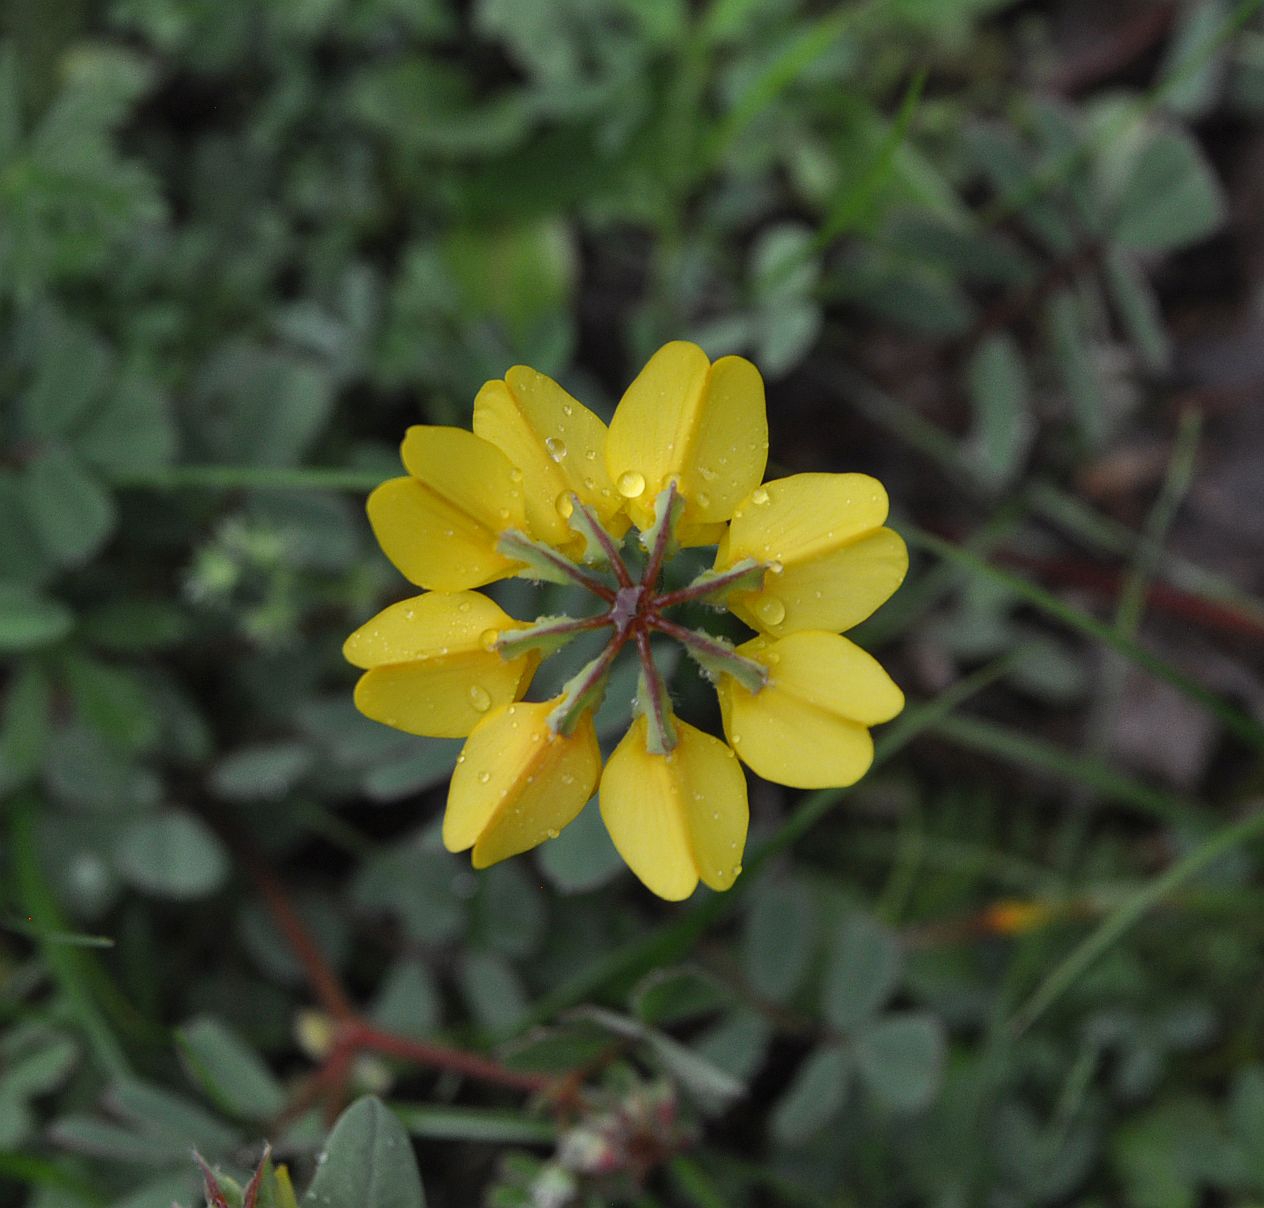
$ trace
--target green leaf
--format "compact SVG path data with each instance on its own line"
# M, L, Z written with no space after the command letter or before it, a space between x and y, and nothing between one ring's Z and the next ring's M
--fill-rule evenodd
M971 358L967 370L968 387L973 411L973 427L968 442L969 454L980 479L994 489L1010 483L1021 472L1037 428L1030 407L1028 378L1023 356L1015 340L1007 334L996 334L985 339Z
M183 1061L191 1076L220 1108L230 1115L248 1120L267 1121L278 1115L285 1106L285 1092L259 1055L222 1021L212 1016L200 1016L189 1021L176 1031Z
M115 863L121 875L137 888L162 898L184 900L205 897L220 888L227 879L230 869L229 857L222 843L199 819L183 811L171 810L161 815L142 819L122 832L114 848Z
M511 965L501 957L488 953L473 952L466 955L460 966L459 977L464 997L472 1015L481 1027L493 1034L505 1032L525 1013L527 1002L521 980Z
M313 754L306 745L296 742L278 742L250 746L225 757L213 769L211 781L214 792L225 800L244 801L278 800L294 789L312 766Z
M1167 371L1171 361L1171 345L1156 294L1150 283L1131 255L1118 247L1110 247L1106 253L1104 280L1113 305L1143 367L1151 373L1159 374Z
M302 1200L303 1204L318 1205L322 1208L424 1208L424 1197L418 1168L409 1138L399 1120L376 1097L366 1096L350 1106L335 1123L320 1157L316 1175Z
M108 475L141 471L168 464L174 457L177 441L175 426L167 400L153 380L137 373L124 373L102 404L93 410L75 438L76 452Z
M537 850L536 860L541 870L552 885L563 894L583 893L599 888L618 876L624 865L605 828L594 798L570 825L563 829L558 838L541 845Z
M556 1138L557 1128L551 1121L508 1109L451 1106L434 1104L393 1104L393 1110L411 1136L430 1139L457 1141L462 1140L504 1145L521 1144L551 1144Z
M848 1032L870 1019L888 999L894 990L901 973L901 956L898 940L888 929L871 916L861 913L853 913L847 917L835 939L823 986L823 1014L837 1028Z
M26 506L22 478L16 470L0 469L0 582L11 582L15 584L34 584L50 577L54 570L53 564L42 544Z
M794 881L763 882L755 888L746 921L743 951L746 977L755 993L776 1002L786 1003L794 996L807 972L815 946L816 922L811 896L803 885Z
M376 1023L398 1034L420 1039L432 1035L439 1026L442 1014L442 1005L434 979L428 967L417 958L404 958L394 965L380 987L370 1013Z
M1229 1103L1229 1121L1236 1141L1242 1152L1249 1176L1257 1186L1264 1187L1264 1067L1253 1063L1239 1070L1234 1078Z
M842 1109L853 1075L853 1062L850 1052L842 1045L826 1045L815 1050L801 1066L790 1086L774 1105L770 1118L770 1126L773 1136L783 1145L810 1140Z
M857 1069L866 1086L890 1106L899 1110L911 1111L926 1107L935 1095L941 1078L945 1044L942 1024L935 1017L924 1013L907 1012L887 1015L856 1035L854 1041Z
M44 779L49 792L61 803L103 813L121 813L150 809L159 802L162 784L150 770L138 766L129 753L108 743L100 732L86 725L72 724L59 727L52 735L44 762Z
M1113 236L1120 245L1136 251L1168 252L1197 243L1214 232L1224 222L1226 207L1223 191L1215 173L1195 141L1183 131L1163 130L1154 135L1137 155L1118 198Z
M479 878L479 892L474 904L479 933L488 946L512 958L522 959L537 951L546 936L547 914L543 895L537 883L515 862L506 862L483 871Z
M658 1025L668 1025L713 1014L731 1001L731 992L716 978L700 969L685 967L652 971L633 990L630 1004L636 1015L647 1023Z
M0 794L9 792L30 780L38 771L47 742L52 716L52 689L47 674L32 660L18 665L8 683L0 719Z
M80 718L118 748L128 751L143 752L152 750L160 738L162 721L144 685L134 672L89 657L75 656L65 658L62 663L63 674Z
M55 445L47 448L24 467L21 479L23 501L35 531L50 556L62 566L76 566L87 562L98 552L113 532L117 518L113 499L82 461L65 446Z
M30 386L19 398L19 413L24 434L29 440L41 442L67 437L90 406L104 392L113 367L113 359L107 346L87 327L70 319L58 309L46 308L35 313L31 335L31 349L35 370Z
M1102 448L1112 426L1113 418L1108 410L1106 394L1099 369L1086 331L1083 309L1076 295L1064 288L1053 295L1047 304L1046 317L1051 348L1068 395L1083 442L1091 452Z
M8 583L0 583L0 653L13 654L36 649L55 643L68 635L74 624L74 614L63 604L24 586Z

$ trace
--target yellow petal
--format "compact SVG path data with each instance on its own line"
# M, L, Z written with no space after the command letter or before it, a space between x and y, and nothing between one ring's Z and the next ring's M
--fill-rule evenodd
M807 629L842 631L863 621L897 589L907 572L907 550L900 535L882 526L888 511L887 494L878 481L863 474L801 474L763 484L742 501L717 552L716 569L723 570L748 557L771 566L760 591L731 594L728 608L752 627L775 636Z
M611 422L607 446L607 464L616 489L626 500L628 513L641 530L652 524L655 498L674 478L685 501L681 536L700 535L694 527L728 520L739 501L761 481L767 458L767 425L763 384L757 369L748 361L730 355L711 364L702 348L679 340L666 345L653 356L626 391Z
M387 480L370 495L367 506L371 526L385 554L409 580L421 586L443 591L455 591L478 586L514 573L521 564L496 552L496 542L504 529L525 527L525 511L517 472L501 451L472 433L456 428L416 426L408 430L401 450L405 466L413 477Z
M851 785L869 769L874 751L867 726L890 720L903 709L903 694L873 657L839 634L805 631L777 639L758 637L738 648L740 653L766 665L770 679L758 693L749 692L729 676L721 676L716 684L726 737L740 758L762 778L801 789Z
M668 900L681 900L693 893L699 879L716 890L728 890L739 873L749 817L745 779L733 752L719 740L676 719L677 747L667 755L653 755L646 750L646 720L639 716L611 756L601 780L600 811L615 846L632 871L652 892Z
M557 834L577 816L596 788L602 761L591 719L587 714L569 737L552 733L546 720L558 701L510 704L493 711L471 732L453 773L443 825L444 845L453 852L473 847L472 862L479 869L533 847Z
M432 593L392 604L351 635L344 645L344 656L355 665L369 669L356 684L355 703L365 716L410 733L434 737L464 737L493 709L516 700L526 690L539 658L529 655L507 660L488 648L487 634L521 626L488 598L474 591L450 594Z
M605 463L606 427L599 417L576 400L551 378L525 366L514 366L502 381L488 381L476 396L473 420L474 433L496 445L522 473L527 522L531 535L561 549L582 548L583 540L568 524L573 493L594 510L603 523L620 537L629 524L621 513L622 500L613 489Z

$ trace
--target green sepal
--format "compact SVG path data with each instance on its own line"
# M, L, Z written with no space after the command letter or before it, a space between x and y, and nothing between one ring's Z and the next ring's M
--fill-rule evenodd
M560 650L583 631L575 628L575 618L562 614L554 616L542 616L526 627L502 630L495 643L495 650L507 661L521 656L532 651L537 651L546 658Z
M652 525L640 534L640 543L647 552L655 550L666 529L666 544L662 557L663 563L676 555L680 548L677 539L678 526L686 502L672 483L658 494L654 504L655 519Z
M646 749L650 754L665 755L673 751L678 741L673 721L674 716L665 686L660 679L660 691L656 694L647 682L646 676L643 669L638 679L638 688L633 707L634 716L643 716L646 720Z
M555 734L570 735L578 724L585 712L599 707L604 697L612 661L611 646L604 651L586 665L563 686L559 703L550 713L547 720L549 727Z
M519 530L512 529L502 532L495 549L506 557L524 563L525 569L517 573L518 577L525 577L532 580L566 584L574 583L574 575L567 572L565 565L570 561L552 547L531 538Z
M600 567L609 566L609 559L599 533L604 533L608 541L614 541L602 527L595 513L573 493L570 497L573 509L567 519L570 528L584 539L584 546L580 555L581 561L586 565Z
M709 569L701 573L683 589L691 593L693 598L716 607L723 607L725 600L732 591L756 591L762 587L769 564L759 562L752 558L744 558L726 570L720 571Z
M749 692L758 693L767 683L768 669L757 661L738 654L732 642L725 638L689 631L698 640L694 641L680 640L686 651L700 668L705 678L712 682L721 674L731 676Z

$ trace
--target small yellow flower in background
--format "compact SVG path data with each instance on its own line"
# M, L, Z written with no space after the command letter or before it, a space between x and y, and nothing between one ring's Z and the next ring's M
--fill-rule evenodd
M479 869L556 837L598 789L600 814L621 857L648 888L669 901L687 898L701 881L715 890L729 889L740 872L748 822L746 784L739 760L765 779L803 788L849 785L867 772L874 754L869 728L899 714L904 696L874 659L840 634L866 618L897 589L907 570L907 548L885 524L888 502L881 484L864 474L802 474L762 483L768 452L763 380L751 362L730 355L713 363L697 345L673 341L655 354L623 395L610 426L549 378L521 365L481 389L475 401L473 431L419 425L408 430L401 449L406 476L385 482L368 498L368 516L384 552L407 578L428 593L393 604L349 637L345 657L363 670L355 703L366 716L414 734L467 739L452 778L442 833L449 851L468 850ZM678 719L651 649L651 635L678 641L717 688L725 742ZM593 616L516 620L474 588L514 575L581 585L601 607ZM641 662L634 721L603 768L593 720L615 660L628 647ZM608 631L607 645L549 701L524 701L537 665L582 632ZM755 632L741 645L681 623L675 610L699 603L727 609ZM664 589L663 570L680 547L717 545L714 566L683 587ZM633 525L639 532L632 551L624 537Z

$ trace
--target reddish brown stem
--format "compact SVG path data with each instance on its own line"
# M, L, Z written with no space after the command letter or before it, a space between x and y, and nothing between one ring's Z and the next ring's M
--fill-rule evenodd
M342 1030L338 1041L356 1052L370 1051L426 1066L533 1093L548 1091L556 1080L547 1074L513 1070L493 1060L462 1050L402 1036L382 1029L363 1019L357 1019Z

